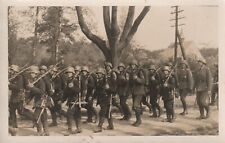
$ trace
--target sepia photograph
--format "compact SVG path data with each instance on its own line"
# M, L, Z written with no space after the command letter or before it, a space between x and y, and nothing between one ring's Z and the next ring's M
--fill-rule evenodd
M210 135L217 136L219 132L219 113L218 52L219 42L218 33L218 5L201 5L133 6L90 6L8 6L8 128L9 136L193 136Z
M112 1L96 0L28 0L10 0L6 1L0 0L0 38L1 48L0 65L1 69L0 80L0 104L1 114L0 119L1 125L0 142L15 143L38 142L71 143L78 142L87 143L122 142L127 143L172 142L170 143L188 142L197 143L202 142L209 143L213 142L223 143L225 132L224 84L223 70L225 70L224 64L225 42L224 38L225 30L225 0L169 0L116 0Z

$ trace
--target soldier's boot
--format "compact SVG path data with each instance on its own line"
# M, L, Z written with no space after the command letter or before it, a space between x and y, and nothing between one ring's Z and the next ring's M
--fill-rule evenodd
M152 110L153 114L149 117L155 118L158 117L157 114L156 108L154 107L153 106Z
M206 108L205 106L206 112L205 120L206 119L210 117L210 110L208 109L210 109L208 105Z
M162 115L163 111L163 110L158 104L157 108L159 111L158 117L160 117Z
M57 120L57 115L55 114L56 115L52 115L52 122L49 126L51 127L56 126L58 125Z
M42 136L43 135L42 132L42 128L39 122L37 125L36 123L37 127L36 125L37 129L37 136Z
M77 129L73 132L73 134L77 134L82 132L81 125L81 120L79 119L77 119L75 120L76 126Z
M142 121L141 120L141 111L136 111L135 116L136 114L136 121L137 122L133 123L133 126L137 127L141 125Z
M101 117L100 116L98 125L96 129L94 129L94 133L102 132L102 127L105 119L103 118L105 117Z
M43 136L49 136L48 126L47 119L43 121L42 120L43 127L44 133L43 131Z
M200 114L200 116L196 118L199 119L204 119L205 118L204 113L204 109L201 105L199 108Z
M183 115L183 116L187 114L188 114L187 109L187 105L185 100L184 99L180 101L182 101L183 108L183 112L179 114L182 115Z
M34 115L31 110L24 108L23 111L23 115L26 119L31 120L33 120L34 116Z
M17 134L17 128L15 128L9 127L9 132L12 136L16 136Z
M114 129L113 120L111 117L109 120L108 118L108 123L107 130L113 130Z

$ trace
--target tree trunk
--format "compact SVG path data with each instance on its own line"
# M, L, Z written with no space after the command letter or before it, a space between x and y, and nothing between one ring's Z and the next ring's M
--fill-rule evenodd
M118 63L120 62L120 58L122 54L122 53L127 46L129 44L137 30L140 24L150 9L150 6L145 6L140 14L133 23L135 8L134 6L130 6L128 12L127 17L123 31L120 37L119 38L120 32L120 31L117 20L117 6L112 6L111 19L110 21L110 10L109 6L103 6L103 17L105 29L109 44L107 46L106 41L105 41L100 38L96 35L91 32L84 20L81 7L80 6L76 6L76 10L79 24L83 33L84 33L86 37L98 46L98 47L103 53L107 62L111 62L113 66L113 67L117 67Z
M32 55L32 61L31 59L32 63L34 63L36 56L36 49L37 45L38 41L37 43L38 40L37 35L38 21L39 8L37 5L36 9L35 18L34 36L33 44Z

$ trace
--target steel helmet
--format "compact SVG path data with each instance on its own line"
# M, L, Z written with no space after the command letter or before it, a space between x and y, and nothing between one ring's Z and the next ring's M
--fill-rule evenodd
M156 66L154 65L149 65L151 66L147 69L152 70L156 70Z
M43 64L40 68L40 70L44 70L47 71L47 67L44 65Z
M136 60L132 60L130 63L130 65L136 65L137 67L138 64Z
M66 73L73 73L74 75L75 72L74 68L71 66L69 66L65 72Z
M125 65L122 63L121 62L118 66L118 68L121 67L125 68Z
M102 68L98 68L96 72L98 75L98 73L105 74L105 70Z
M73 70L77 71L80 71L81 69L82 68L78 65L74 67L76 68Z
M162 69L162 71L170 71L170 67L168 66L164 66Z
M29 70L30 74L31 73L39 74L40 73L39 68L38 66L31 66Z
M107 67L108 66L111 68L113 68L112 64L109 62L105 62L105 66Z
M89 70L88 66L83 66L81 69L81 71L85 71L89 72Z
M19 72L19 66L17 65L12 65L11 64L10 69L16 72Z
M205 64L206 64L206 60L202 58L198 58L198 60L197 61L202 63Z

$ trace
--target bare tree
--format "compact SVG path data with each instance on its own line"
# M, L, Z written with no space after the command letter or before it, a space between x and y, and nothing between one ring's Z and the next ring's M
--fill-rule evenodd
M117 19L117 13L118 11L117 6L112 6L111 11L111 17L110 14L110 7L108 6L103 6L103 17L105 29L107 37L107 41L106 41L102 39L98 36L91 32L84 19L83 13L82 11L82 7L78 6L75 6L76 10L79 24L83 33L85 34L87 38L97 45L98 47L103 53L105 57L106 61L110 62L114 65L112 66L117 66L123 52L132 39L134 35L137 31L140 24L150 9L150 6L145 6L139 15L134 21L135 8L134 6L130 6L128 10L127 16L122 32L120 30Z

